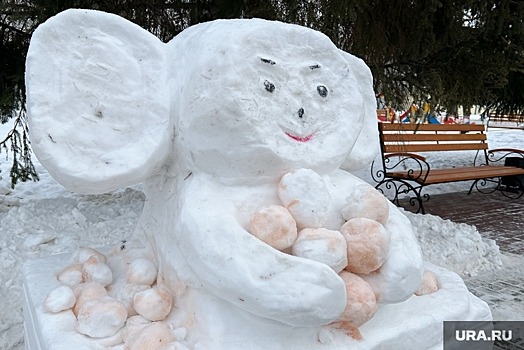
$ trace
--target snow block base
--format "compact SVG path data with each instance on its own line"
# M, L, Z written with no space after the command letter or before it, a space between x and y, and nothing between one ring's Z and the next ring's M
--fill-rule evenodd
M299 350L320 349L325 350L346 349L361 350L396 349L442 349L443 321L460 320L470 320L487 321L492 320L491 312L487 304L470 293L459 276L455 273L428 263L425 268L434 272L437 277L440 289L434 293L422 296L414 296L404 302L390 305L380 305L377 313L372 319L360 328L363 340L356 340L349 337L341 330L328 326L317 329L307 328L302 329L290 328L283 325L280 330L270 327L253 328L253 325L234 321L236 329L228 328L226 323L211 331L214 339L221 339L217 345L207 339L199 339L196 344L186 343L188 349L204 348L212 350L225 349L249 349ZM108 339L93 339L75 332L76 318L70 310L52 314L44 309L43 303L48 293L60 284L56 278L56 274L70 263L70 255L56 255L29 261L24 265L24 312L25 344L26 350L45 350L122 349L124 345L108 346ZM213 309L207 309L209 318L209 313L214 314ZM235 314L236 310L230 310L231 315ZM222 313L228 310L220 307Z

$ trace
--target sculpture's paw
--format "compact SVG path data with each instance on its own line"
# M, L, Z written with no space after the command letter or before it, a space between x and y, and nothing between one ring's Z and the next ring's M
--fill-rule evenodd
M309 260L288 256L292 264L288 269L268 278L267 284L252 296L260 301L259 307L265 309L253 313L262 315L266 314L268 318L274 319L293 326L300 326L315 327L331 323L339 318L346 306L346 288L342 279L330 268L326 265Z

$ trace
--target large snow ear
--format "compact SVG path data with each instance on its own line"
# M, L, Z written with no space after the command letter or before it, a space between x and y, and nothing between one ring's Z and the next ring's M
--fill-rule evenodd
M363 125L359 135L349 155L341 166L341 168L347 171L355 171L367 167L376 157L379 151L378 120L376 114L376 102L373 87L373 81L371 72L368 66L361 59L342 51L352 69L358 83L363 99L362 111L363 115Z
M54 16L38 27L32 36L26 62L27 108L33 150L41 163L57 181L69 189L82 193L101 193L137 183L151 175L163 164L170 149L172 130L169 115L169 97L166 46L152 34L119 16L97 11L71 9Z

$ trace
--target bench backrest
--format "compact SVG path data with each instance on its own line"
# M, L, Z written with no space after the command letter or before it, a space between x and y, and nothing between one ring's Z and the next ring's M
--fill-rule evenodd
M378 123L382 154L407 152L411 153L437 151L483 150L485 152L488 148L486 133L484 124L424 124L402 123Z

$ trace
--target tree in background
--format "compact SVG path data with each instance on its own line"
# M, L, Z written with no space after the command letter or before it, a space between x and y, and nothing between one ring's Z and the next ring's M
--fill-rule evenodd
M517 0L426 0L422 1L402 0L154 0L147 1L128 0L2 0L0 7L0 123L13 122L13 128L5 138L0 140L0 151L11 155L12 164L10 176L12 187L18 181L37 180L38 176L32 164L25 109L25 91L24 80L25 58L31 35L36 27L50 17L68 8L87 8L114 13L130 20L151 32L165 42L187 27L198 23L220 18L249 18L256 17L304 25L325 33L340 48L363 58L373 71L375 91L383 93L395 106L406 108L414 99L423 101L430 97L433 105L439 105L449 110L455 110L458 105L466 106L479 105L502 114L524 114L524 2Z
M512 0L487 1L479 0L463 0L459 1L443 0L410 1L402 0L345 1L341 0L317 0L315 5L321 15L311 26L329 35L339 47L364 59L373 72L375 92L384 93L387 98L406 109L413 99L424 101L430 96L433 102L449 110L456 110L458 104L468 108L474 105L498 109L503 114L524 114L524 90L517 88L524 83L524 2Z

